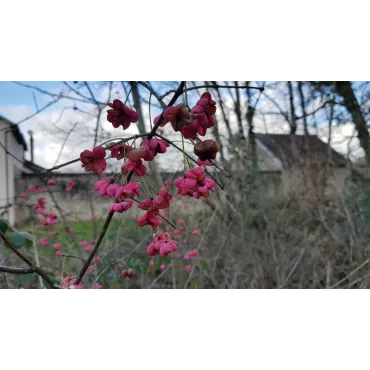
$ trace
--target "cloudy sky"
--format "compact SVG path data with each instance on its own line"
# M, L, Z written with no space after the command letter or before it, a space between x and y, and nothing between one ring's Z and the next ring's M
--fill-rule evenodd
M62 82L25 82L21 85L11 82L0 82L0 114L15 123L20 123L19 127L27 142L29 142L28 130L32 130L34 134L35 148L34 154L36 163L46 168L77 158L82 150L92 148L96 119L96 105L83 103L72 99L64 98L57 100L60 93L82 100L78 95L71 93L67 86ZM362 155L352 124L347 123L333 129L332 146L338 151L345 155L350 154L352 159ZM287 133L289 128L279 115L255 116L256 132ZM137 133L137 129L134 124L125 132L118 132L106 119L105 110L101 117L100 124L105 137L125 137ZM90 82L91 90L98 101L106 102L109 92L108 84L100 82ZM172 149L169 156L159 161L162 168L177 170L181 164L182 158ZM121 83L117 82L111 91L111 96L123 99L124 93ZM327 126L322 126L318 133L322 140L327 141ZM170 83L164 83L158 86L162 93L173 87ZM147 124L149 121L149 112L148 105L144 103L143 111ZM64 169L69 172L81 170L79 163ZM266 111L273 111L274 107L270 107L266 101L261 100L260 104L266 104L262 108ZM152 120L160 111L154 104L151 109ZM198 98L198 93L189 94L190 104ZM225 104L231 107L232 101L225 96ZM224 127L220 127L221 134L226 133ZM68 81L69 86L79 86ZM89 96L88 91L78 90ZM24 85L31 85L37 89L30 88ZM143 97L148 100L149 94ZM30 158L29 152L25 157ZM44 94L46 90L51 94ZM152 98L152 105L156 100ZM41 110L41 112L32 117L37 112ZM232 122L233 127L237 124Z
M17 125L20 121L19 128L29 144L29 130L33 130L34 144L34 162L46 168L69 161L78 157L80 152L86 149L91 150L93 145L97 116L96 105L83 103L78 95L71 93L68 87L62 82L24 82L20 85L12 82L0 82L0 114ZM127 137L138 133L137 125L133 124L128 130L114 129L106 119L106 108L104 108L100 120L100 139L98 143L114 137ZM158 160L162 168L178 170L182 162L175 150L171 149L169 155ZM100 102L106 102L109 95L108 83L88 83L96 99ZM121 83L117 82L111 92L112 99L117 98L122 100L125 95ZM62 171L68 172L81 171L80 163L76 163L62 169ZM160 112L156 105L155 99L152 99L151 118L153 119ZM143 112L147 125L149 122L149 109L147 104L143 104ZM59 93L70 96L79 100L63 98L57 101ZM89 97L89 92L81 89L82 93ZM76 86L73 82L67 82L72 87ZM24 85L31 85L37 89L30 88ZM30 159L29 151L25 158ZM164 92L169 89L164 85ZM44 94L45 90L51 94ZM33 115L39 111L38 115Z

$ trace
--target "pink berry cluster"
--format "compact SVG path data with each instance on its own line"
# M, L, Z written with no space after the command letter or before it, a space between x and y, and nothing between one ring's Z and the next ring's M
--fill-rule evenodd
M67 277L62 280L60 284L63 288L72 289L85 289L81 283L80 284L76 284L78 278L75 276L70 276L72 277Z
M114 198L118 201L110 205L110 211L120 213L125 212L131 208L134 202L129 198L133 198L135 196L140 196L140 183L136 182L128 183L126 185L122 186L118 184L111 183L110 181L104 179L96 182L94 186L101 196L107 198Z
M63 281L61 281L60 285L64 288L67 289L85 289L85 288L81 283L77 284L76 283L78 278L76 277L78 276L69 276L61 280ZM92 286L92 289L103 289L103 286L97 283Z
M168 123L170 123L174 131L180 131L184 138L196 140L197 135L204 136L206 135L208 129L215 125L214 115L216 111L216 102L211 97L210 93L206 92L201 97L193 108L189 111L183 103L176 106L167 108L163 114L163 119L160 126L164 126ZM159 122L160 116L157 116L154 120L155 125Z
M44 225L45 228L49 227L57 223L58 215L54 212L47 212L45 211L46 203L45 199L41 197L39 199L38 197L36 204L34 204L32 208L36 210L37 212L42 218L40 218L40 223Z
M36 210L39 215L44 217L40 219L40 223L47 227L55 224L58 217L57 213L51 212L46 212L45 209L46 203L45 198L41 197L36 199L36 203L31 207ZM27 192L35 194L45 193L48 190L44 187L38 186L35 186L27 188ZM66 190L68 191L72 190L75 184L72 180L69 180L67 184ZM20 196L23 200L28 201L31 199L30 196L25 193L21 193ZM57 182L53 179L49 179L47 182L48 185L55 185Z
M127 158L128 155L134 148L124 143L120 143L116 144L115 143L111 143L111 145L108 149L111 153L111 157L120 160L124 158Z
M208 92L203 94L192 108L184 104L167 107L160 116L155 117L154 121L155 127L141 142L137 142L137 136L130 145L120 142L115 142L102 146L97 146L91 150L85 150L80 153L80 160L82 168L87 172L92 172L101 177L93 186L100 196L114 201L109 208L110 212L122 213L130 210L136 201L138 209L145 211L137 220L138 225L142 227L148 225L156 231L147 249L147 255L160 259L164 258L183 258L186 263L185 268L189 273L192 269L191 261L198 256L198 250L188 248L192 243L187 240L189 233L184 220L178 220L178 228L167 227L166 232L158 229L164 221L168 221L169 207L174 200L171 191L172 184L179 197L188 196L196 199L209 197L210 192L215 192L215 182L210 178L206 178L206 172L203 166L212 166L219 149L218 144L213 140L201 140L198 136L205 136L208 130L215 125L216 103ZM194 153L197 157L197 166L191 169L188 164L184 176L174 180L173 184L167 179L163 188L151 190L143 183L131 181L133 176L141 177L147 175L147 163L159 155L165 154L173 143L162 136L156 133L158 126L164 127L168 124L176 132L180 133L183 138L192 140L194 144ZM132 123L138 122L138 113L123 104L121 100L116 100L109 104L110 108L107 112L107 119L116 129L121 128L126 131ZM33 207L40 216L40 223L53 230L52 226L58 221L58 215L54 212L46 212L46 199L39 197ZM62 250L64 245L52 241L59 232L55 232L40 239L40 244L46 247L51 245L57 256L64 256ZM108 157L120 161L121 170L119 175L109 179L105 175ZM85 289L76 276L62 277L60 286L70 289ZM91 253L94 249L95 241L81 240L78 245L87 253ZM131 278L135 277L135 271L131 268L121 266L121 278ZM44 187L34 186L27 189L29 193L39 194L48 190ZM91 273L102 260L96 255L87 270ZM66 185L65 191L71 191L77 185L73 180L69 180ZM21 197L27 201L31 199L28 194L22 192ZM54 178L47 181L48 186L56 185ZM193 230L192 235L200 236L199 230ZM160 263L160 270L164 271L167 265ZM154 258L149 261L149 266L155 266ZM93 289L101 289L102 285L94 284ZM141 192L146 192L145 199L140 199ZM66 233L74 230L66 228ZM180 248L183 249L180 257Z
M116 128L122 126L124 130L128 129L131 123L134 123L138 121L138 114L134 111L125 106L120 100L117 99L108 105L111 109L107 111L107 120L112 123L113 127Z
M139 148L130 150L128 154L128 159L122 167L122 173L126 175L131 172L135 173L138 177L146 175L147 170L144 164L143 165L143 160L148 162L153 160L157 155L161 153L165 153L169 144L165 140L154 138L149 140L147 139L143 140Z
M93 249L94 243L95 245L95 240L87 241L88 240L84 240L79 243L80 247L82 247L85 251L87 253L91 253Z
M30 193L42 193L46 191L45 187L33 186L35 187L30 187L26 190Z
M215 190L214 186L215 184L213 180L209 178L206 178L206 174L203 167L198 167L187 170L184 177L177 178L174 182L177 189L177 194L184 196L189 196L198 199L201 197L208 198L209 194L209 191L214 192Z
M153 235L153 242L148 246L147 250L147 254L151 256L154 256L159 255L162 257L166 257L170 254L178 251L178 246L176 242L170 238L170 237L169 233L160 231L157 232L157 233Z
M191 251L186 252L184 256L184 260L188 260L188 261L192 260L193 257L197 257L198 255L198 250L196 249L194 249Z
M154 257L157 256L164 257L168 257L172 255L175 257L180 257L179 242L184 245L188 244L188 235L185 231L186 229L185 220L178 220L178 224L182 226L175 229L169 226L166 228L167 232L158 231L157 233L153 235L153 240L151 244L147 247L147 254ZM182 256L185 261L191 261L193 258L198 256L198 252L197 248L192 250L188 251ZM156 262L152 258L149 262L149 267L154 267ZM193 267L189 264L184 267L186 271L190 272ZM192 233L195 236L199 236L200 234L199 230L193 230ZM159 270L163 270L167 267L162 263Z
M73 180L69 180L67 183L66 187L66 191L68 191L68 192L72 190L74 189L72 188L74 188L76 184Z
M82 163L82 167L85 168L85 172L91 171L99 175L106 169L106 162L105 158L106 154L106 150L103 147L99 146L93 149L93 151L85 150L80 154L80 159Z
M133 269L131 268L127 268L129 269L123 269L121 272L121 277L124 278L133 278L135 275L135 273Z
M144 211L145 209L146 213L138 218L138 223L141 228L146 225L150 225L153 229L153 230L157 229L162 222L157 216L159 216L160 211L169 207L172 200L172 195L167 188L162 188L156 195L153 199L149 199L151 198L146 199L137 207Z
M171 183L166 181L165 186L155 194L147 192L147 198L140 201L140 182L116 183L116 179L108 179L103 172L107 168L106 159L107 150L110 152L110 157L119 160L124 160L120 170L130 180L132 176L143 177L147 172L147 168L144 162L152 161L156 156L166 153L171 142L154 135L148 135L148 138L142 140L138 147L118 142L111 143L107 148L99 146L90 151L85 149L80 155L81 164L85 171L91 171L103 178L95 183L94 188L102 197L114 199L114 203L110 204L110 212L124 213L132 208L134 201L138 203L137 207L146 212L137 219L139 227L149 225L154 230L158 229L168 215L168 209L173 200L173 196L170 191ZM198 135L205 136L208 129L215 125L214 115L216 111L216 104L209 93L204 93L197 102L193 108L180 104L176 106L167 107L162 114L153 120L157 128L159 123L163 127L170 123L174 131L180 132L184 138L196 140L197 149L194 153L198 156L198 167L188 169L183 176L174 181L178 196L188 196L198 199L202 197L207 198L210 192L215 192L215 184L213 180L206 177L206 172L202 166L213 165L210 161L215 159L218 147L215 143L199 140ZM107 120L116 128L128 129L131 124L138 121L138 114L123 104L120 100L116 99L108 106L112 108L107 111ZM173 239L160 231L155 235L153 242L148 248L150 255L166 256L173 252L177 252L177 243L173 240L183 231L183 227L173 233Z

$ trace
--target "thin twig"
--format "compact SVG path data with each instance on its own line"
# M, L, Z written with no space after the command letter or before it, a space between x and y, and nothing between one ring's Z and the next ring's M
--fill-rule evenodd
M155 136L156 136L164 140L174 147L182 153L193 162L196 164L197 164L196 160L193 158L181 148L175 144L170 140L161 135L156 133ZM210 173L205 169L204 169L207 174L213 179L222 190L224 190L224 186Z
M97 239L93 250L85 262L79 274L76 284L80 283L88 268L91 262L96 254L105 235L115 212L109 211L108 215L105 221L102 229L99 234ZM181 95L184 87L184 82L181 82L175 94L171 100L168 106L172 106L180 95ZM157 123L153 128L149 134L147 135L147 139L151 139L155 135L156 131L160 125L163 120L163 111ZM129 183L133 175L133 172L130 172L127 177L127 183ZM115 201L118 202L118 200Z
M281 290L285 285L289 279L291 275L292 275L299 263L305 251L305 248L303 248L296 262L288 275L280 287Z
M366 265L370 262L370 259L368 259L365 261L359 266L355 269L349 274L345 277L333 285L328 289L330 289L334 288L341 284L342 282L346 280L356 272L360 269Z
M69 161L53 167L42 172L43 175L47 174L53 171L69 165L80 161L80 158L76 158L76 159ZM140 134L131 136L127 138L124 138L106 147L106 149L108 149L115 146L116 145L127 142L128 141L148 135L147 133L145 134ZM110 141L116 140L117 139L112 139L108 141L101 144L99 145L103 145Z
M147 287L147 289L151 289L162 277L166 272L167 274L168 269L172 266L172 262L167 266L166 267L151 284L151 285Z
M51 288L59 288L43 270L39 267L35 265L26 257L21 253L19 251L9 240L0 230L0 237L16 255L30 267L33 271L39 275L49 284Z
M211 84L213 85L201 85L188 88L185 90L183 91L189 92L187 91L197 90L203 88L208 88L221 89L225 88L230 89L230 86L221 85L215 84ZM244 89L255 89L260 91L264 91L264 87L248 86L239 86L237 87L233 86L233 88ZM161 100L168 95L176 91L174 90L169 90L164 94L159 97L160 99Z

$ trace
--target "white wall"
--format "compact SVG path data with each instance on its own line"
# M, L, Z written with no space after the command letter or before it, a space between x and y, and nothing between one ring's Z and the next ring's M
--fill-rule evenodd
M14 204L14 196L18 195L20 194L15 194L14 187L14 179L15 175L20 173L23 169L23 164L6 154L5 150L0 145L0 207L7 205L7 190L6 181L8 178L8 195L10 203ZM7 150L22 161L24 157L24 147L16 141L13 133L2 130L4 131L0 131L0 141L5 148L6 136L7 138ZM10 207L8 216L1 216L7 219L12 225L16 221L15 218L14 208ZM11 128L9 124L1 120L0 121L0 130L7 128ZM5 209L0 209L0 215L4 210ZM6 165L6 161L8 161L8 171Z

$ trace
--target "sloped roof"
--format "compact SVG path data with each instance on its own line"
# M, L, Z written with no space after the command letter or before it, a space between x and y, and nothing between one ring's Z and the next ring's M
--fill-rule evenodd
M23 146L24 150L27 151L27 144L22 134L19 129L19 127L10 121L6 118L0 115L0 120L4 121L5 122L9 125L14 136L18 143Z
M33 172L36 172L34 173L39 174L41 172L45 171L45 168L42 167L30 161L26 160L24 162L24 166Z
M347 165L348 161L345 157L334 150L326 143L319 139L317 135L301 135L279 134L264 134L256 133L255 136L268 150L282 162L285 167L302 164L305 159L308 158L314 162L330 161L335 166L342 167Z

